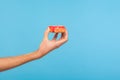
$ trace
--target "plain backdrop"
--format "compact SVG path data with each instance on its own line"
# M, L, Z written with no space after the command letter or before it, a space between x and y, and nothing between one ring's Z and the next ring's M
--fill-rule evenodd
M0 80L120 80L120 0L0 0L0 57L4 57L21 55L27 53L34 51L38 48L42 40L45 29L50 25L65 25L69 32L69 41L58 49L51 52L47 55L40 59L26 64L10 70L0 73Z

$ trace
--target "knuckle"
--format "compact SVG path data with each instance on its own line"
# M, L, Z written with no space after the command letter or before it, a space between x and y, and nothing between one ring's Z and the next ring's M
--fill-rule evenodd
M56 48L59 48L61 46L56 46Z
M60 46L58 44L54 47L59 48Z
M65 39L65 42L69 41L67 40L69 39Z

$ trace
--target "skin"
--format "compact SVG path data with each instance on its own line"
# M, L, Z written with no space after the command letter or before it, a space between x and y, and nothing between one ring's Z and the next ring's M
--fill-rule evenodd
M1 72L9 69L14 68L21 65L34 60L39 59L50 52L51 51L57 48L58 48L66 42L68 41L68 33L66 29L64 33L61 33L61 37L58 41L57 38L58 33L55 33L55 34L52 40L49 40L48 38L49 32L50 34L49 28L47 28L44 34L44 37L39 47L36 51L29 53L23 55L17 56L12 57L0 58L0 70Z

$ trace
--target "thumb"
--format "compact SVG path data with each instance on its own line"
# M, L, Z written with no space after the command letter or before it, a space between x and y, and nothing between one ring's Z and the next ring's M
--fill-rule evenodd
M44 33L44 39L47 39L48 41L49 29L48 27Z

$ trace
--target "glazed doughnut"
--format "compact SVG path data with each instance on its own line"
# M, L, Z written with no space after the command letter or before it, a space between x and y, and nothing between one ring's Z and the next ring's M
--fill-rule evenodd
M62 25L58 26L49 26L50 33L51 32L56 33L64 33L65 31L65 26L60 26Z

